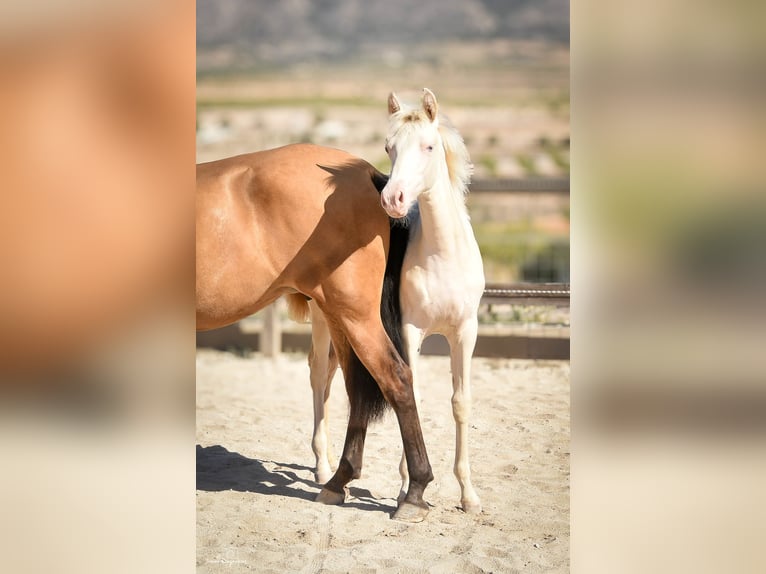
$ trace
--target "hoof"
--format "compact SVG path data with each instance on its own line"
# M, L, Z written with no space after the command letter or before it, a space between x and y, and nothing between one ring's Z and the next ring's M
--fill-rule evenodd
M421 506L406 502L402 502L392 517L392 519L402 522L413 523L418 523L423 521L428 514L429 510L425 503Z
M323 488L317 496L315 501L328 505L341 505L345 500L345 492L340 493Z
M315 472L315 479L317 484L324 485L332 478L333 474L331 470L327 469L328 470L320 470Z
M480 514L482 511L481 503L478 499L474 501L461 501L462 510L467 514Z

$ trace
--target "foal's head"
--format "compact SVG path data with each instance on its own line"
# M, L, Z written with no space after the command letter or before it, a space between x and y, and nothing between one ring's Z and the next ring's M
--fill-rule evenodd
M439 129L438 105L434 95L429 89L424 89L421 108L404 108L393 92L388 97L389 131L386 141L386 150L391 160L392 166L389 181L381 193L381 204L390 217L399 218L406 216L409 210L421 193L433 187L439 177L449 177L444 170L445 160L445 151Z

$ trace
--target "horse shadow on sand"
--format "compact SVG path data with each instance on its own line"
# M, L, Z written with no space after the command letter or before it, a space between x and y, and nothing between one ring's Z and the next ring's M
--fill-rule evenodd
M219 445L206 447L196 445L196 489L201 491L218 492L230 490L255 493L270 496L282 496L314 502L321 488L314 480L305 478L300 474L312 476L314 470L306 466L249 458L239 453L230 451ZM369 490L349 486L347 500L342 506L364 510L391 513L396 511L395 503L387 504L382 500L375 498Z

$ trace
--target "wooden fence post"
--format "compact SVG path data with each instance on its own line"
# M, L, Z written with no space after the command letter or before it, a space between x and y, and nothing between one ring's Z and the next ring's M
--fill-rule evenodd
M278 304L281 298L273 304L264 309L263 327L261 331L260 344L262 353L269 357L275 357L281 353L281 328Z

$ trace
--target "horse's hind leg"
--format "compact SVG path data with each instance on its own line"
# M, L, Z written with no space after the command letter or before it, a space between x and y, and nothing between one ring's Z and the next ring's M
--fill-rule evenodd
M312 300L309 304L311 313L312 343L309 355L310 378L313 395L314 427L312 442L312 449L316 458L315 475L317 483L324 484L332 477L332 458L328 416L331 385L338 363L337 357L332 347L330 332L325 316Z
M468 429L471 412L471 361L477 337L478 323L474 320L466 322L455 336L449 338L451 359L451 366L453 385L452 407L456 426L456 447L454 472L461 489L461 504L464 511L468 513L481 513L481 502L471 482L468 449Z
M433 476L422 435L412 384L411 370L401 358L385 332L376 313L364 321L345 321L342 328L358 357L376 381L386 400L393 408L397 417L402 437L410 480L408 491L392 518L410 522L421 522L428 513L428 505L423 499L423 492ZM351 400L352 405L344 452L335 475L326 485L318 500L322 498L324 492L329 491L326 496L336 500L342 496L343 488L353 478L357 478L361 472L362 456L368 420L366 413L360 411Z

